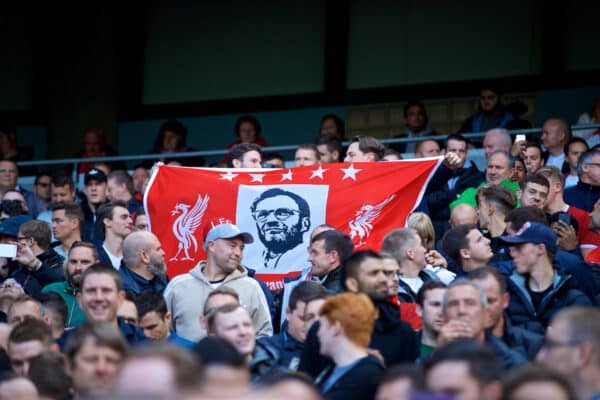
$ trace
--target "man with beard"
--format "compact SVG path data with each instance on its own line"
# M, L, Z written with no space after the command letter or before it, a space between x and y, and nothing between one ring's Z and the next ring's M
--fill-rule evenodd
M166 266L164 258L166 253L162 248L159 239L153 234L146 231L138 231L132 233L126 237L123 243L123 264L119 270L122 279L124 291L132 294L137 295L145 291L150 291L162 294L167 283L167 279L165 275Z
M58 282L45 286L41 292L56 292L62 297L66 304L68 309L66 325L69 328L75 327L85 322L85 317L76 299L76 293L80 290L81 278L82 273L92 265L98 262L98 255L94 245L87 242L75 242L72 246L68 254L67 262L64 264L63 269L66 281Z
M495 88L488 87L481 90L480 95L478 111L463 122L459 131L460 133L475 132L484 132L496 128L501 128L510 129L515 125L510 122L515 120L514 116L509 112L505 108L502 104L500 91Z
M371 250L356 251L344 264L343 273L343 283L347 292L366 294L374 304L378 311L378 317L375 322L369 348L379 351L383 358L387 367L402 363L415 361L419 353L419 344L415 333L408 323L401 320L397 305L389 301L389 280L385 273L384 265L380 254ZM320 323L316 321L308 332L300 363L299 370L315 377L331 364L331 359L321 357L319 351L320 343L317 334Z
M251 205L251 214L256 222L259 239L265 247L262 257L266 269L275 269L280 265L290 268L296 263L304 261L306 257L306 248L302 246L304 233L310 229L310 210L307 202L297 194L277 188L273 188L262 193Z

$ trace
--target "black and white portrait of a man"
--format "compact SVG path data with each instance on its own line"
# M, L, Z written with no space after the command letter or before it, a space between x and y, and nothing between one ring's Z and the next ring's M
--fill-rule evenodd
M303 236L310 228L310 210L307 201L295 193L277 188L273 188L263 192L260 196L255 199L250 208L251 214L256 224L259 239L265 247L262 256L265 268L277 268L284 254L303 244Z

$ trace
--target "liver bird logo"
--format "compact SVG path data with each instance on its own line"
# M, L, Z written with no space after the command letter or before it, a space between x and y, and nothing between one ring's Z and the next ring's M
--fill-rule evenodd
M393 194L376 205L363 205L355 214L355 218L348 223L351 238L354 242L359 241L354 245L359 246L365 244L364 240L368 238L373 229L373 222L381 213L384 207L392 201L397 195Z
M182 203L177 203L171 212L171 215L175 215L180 214L175 221L172 228L173 233L179 242L177 252L174 257L170 258L170 261L177 261L181 253L184 252L184 257L180 259L182 261L195 259L189 256L189 248L193 247L194 252L197 252L198 246L197 240L194 235L195 231L201 223L203 217L208 205L209 199L208 194L203 197L199 194L196 203L190 211L190 205Z

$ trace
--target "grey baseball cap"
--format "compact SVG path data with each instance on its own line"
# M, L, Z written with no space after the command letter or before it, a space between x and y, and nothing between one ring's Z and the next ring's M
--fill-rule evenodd
M254 242L254 238L250 233L246 232L242 232L237 226L232 223L220 223L222 224L215 225L209 230L205 238L204 245L205 251L208 247L208 242L213 241L219 239L229 239L237 237L241 237L245 244L250 244Z

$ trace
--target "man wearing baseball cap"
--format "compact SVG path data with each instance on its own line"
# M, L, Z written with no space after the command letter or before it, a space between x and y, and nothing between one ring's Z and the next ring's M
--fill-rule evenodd
M100 206L108 202L107 197L107 177L102 170L96 168L92 168L84 175L84 187L85 199L81 204L84 215L84 221L81 234L83 239L89 242L95 243L104 240L104 233L102 227L102 221L97 221L97 211Z
M241 232L237 226L225 219L221 218L210 221L205 228L204 245L207 255L207 259L198 263L189 273L177 276L169 283L164 292L164 296L171 316L171 330L181 337L196 342L205 337L207 333L202 327L199 319L202 314L204 305L209 293L218 287L225 286L235 290L239 296L239 302L247 309L251 316L257 337L268 336L272 335L272 327L268 304L264 294L257 281L248 276L248 271L241 263L244 245L254 242L252 235L246 232Z
M514 270L507 281L510 298L508 313L513 325L522 327L538 333L543 334L551 319L560 309L577 305L590 305L590 299L576 287L576 283L572 276L565 273L561 267L553 264L554 256L558 250L556 234L547 226L538 222L526 222L521 229L513 235L500 237L510 248L510 253L514 263Z

